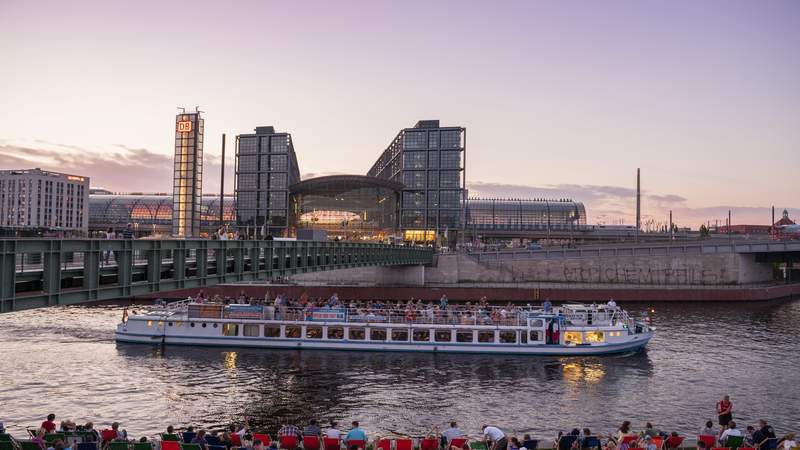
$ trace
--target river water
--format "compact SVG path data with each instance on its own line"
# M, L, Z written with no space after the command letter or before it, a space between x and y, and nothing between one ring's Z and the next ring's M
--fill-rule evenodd
M279 350L224 348L157 347L114 343L113 330L121 315L121 307L60 307L0 315L1 362L0 367L0 419L15 435L40 422L47 413L103 427L116 420L134 437L157 434L168 425L219 428L248 416L253 426L274 433L282 417L296 417L301 425L313 416L326 424L333 418L346 425L356 418L369 433L396 432L418 436L455 418L466 433L476 434L483 423L495 424L513 433L531 433L540 438L552 438L557 431L587 426L596 432L611 433L626 418L639 430L649 420L661 429L695 435L704 421L714 417L715 402L724 394L732 395L735 416L741 427L763 417L776 427L776 432L800 431L800 300L752 304L625 304L624 308L637 313L653 307L657 334L645 352L624 356L571 358Z

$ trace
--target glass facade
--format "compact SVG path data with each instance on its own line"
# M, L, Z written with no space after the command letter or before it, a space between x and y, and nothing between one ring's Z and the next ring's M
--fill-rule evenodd
M523 231L544 230L562 230L577 229L586 225L586 210L582 203L569 200L525 200L503 199L484 199L472 198L467 201L466 212L467 228L478 231L485 230Z
M330 238L349 240L383 241L397 232L400 192L403 188L402 184L372 177L352 175L322 177L305 180L291 187L294 207L294 215L298 228L316 229L325 230Z
M273 236L288 236L293 223L292 210L289 203L289 186L300 181L299 170L290 133L276 133L273 127L257 127L254 134L242 135L237 136L236 171L235 193L237 201L237 225L240 231L261 237L262 231Z
M173 205L172 199L167 195L137 195L91 194L89 198L89 231L106 231L110 229L120 232L130 222L136 235L170 234L172 229ZM199 222L200 230L197 236L208 236L219 228L219 197L208 196L201 199ZM224 202L223 220L227 225L235 222L235 203L233 197L225 197Z
M203 163L203 145L204 121L201 117L199 112L177 114L175 124L175 144L172 210L172 234L179 237L198 237L200 232Z
M465 164L465 129L460 127L440 127L438 120L418 121L415 127L402 130L382 154L370 170L367 175L404 184L401 197L400 216L400 230L432 230L438 234L462 228L463 202L465 194L464 176Z

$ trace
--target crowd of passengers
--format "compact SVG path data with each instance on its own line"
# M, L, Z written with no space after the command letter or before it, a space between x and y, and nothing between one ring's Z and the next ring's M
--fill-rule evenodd
M504 306L490 306L488 299L484 296L476 302L469 302L459 305L451 305L445 293L437 302L411 299L407 301L359 300L342 301L336 292L328 298L312 298L304 293L298 299L290 298L283 294L278 294L273 299L268 291L263 298L248 297L242 290L237 298L216 296L208 297L202 289L196 296L186 299L192 302L203 303L262 305L266 308L265 315L266 319L289 320L301 320L311 316L312 311L317 308L335 308L346 309L350 316L362 317L368 320L376 321L383 320L387 321L428 322L471 325L472 324L493 325L517 323L520 312L532 307L529 303L524 307L509 302ZM546 312L552 311L553 304L547 299L540 306ZM617 306L612 298L604 307L612 309Z
M50 414L37 429L29 429L29 439L21 441L11 438L0 423L0 444L10 443L4 448L14 450L120 450L119 443L129 450L277 450L281 449L326 450L392 450L392 440L385 436L370 436L355 420L345 433L334 420L325 429L313 418L303 427L298 426L291 420L285 420L273 440L270 436L252 429L247 423L230 425L227 429L210 431L191 427L181 430L168 426L155 442L150 442L146 436L133 440L118 422L113 422L109 428L97 431L91 422L81 426L70 420L64 420L57 427L54 414ZM629 421L623 422L616 432L607 434L594 433L588 428L574 429L567 433L559 432L553 441L534 439L527 433L521 437L511 436L497 426L482 425L479 436L467 436L453 420L445 430L435 428L425 436L419 437L416 445L409 437L395 437L393 450L534 450L549 448L556 450L662 450L686 448L685 437L674 431L666 433L647 422L642 430L634 430ZM696 450L798 450L794 432L778 438L770 425L762 419L754 426L747 426L743 432L729 415L720 414L720 427L716 428L711 420L700 430L696 440Z

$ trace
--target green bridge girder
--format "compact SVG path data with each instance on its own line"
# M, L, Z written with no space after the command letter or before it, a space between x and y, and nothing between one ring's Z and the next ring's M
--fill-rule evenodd
M263 241L72 239L0 239L0 313L51 306L75 304L235 282L260 280L267 281L293 274L358 267L432 264L434 253L433 248L364 243L320 241Z

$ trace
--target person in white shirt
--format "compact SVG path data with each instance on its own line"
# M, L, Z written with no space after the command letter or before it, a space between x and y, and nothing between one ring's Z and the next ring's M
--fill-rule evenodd
M337 423L332 421L331 423L331 427L327 430L325 431L324 436L325 438L336 439L341 439L341 433L337 426Z
M490 445L489 450L507 450L507 439L503 431L496 427L485 425L481 428L483 429L484 441L487 442L491 442L491 447Z
M454 421L452 421L449 428L443 431L441 435L446 441L448 449L453 438L457 438L463 436L462 431L457 427L457 423Z
M615 302L612 297L608 302L607 305L609 308L616 308L617 306L616 302Z
M783 449L786 450L791 450L792 448L796 448L798 445L796 441L795 440L795 433L789 433L783 437L781 444Z
M728 437L732 436L739 437L743 436L742 432L736 428L736 424L735 421L730 421L728 424L728 428L725 429L720 436L719 440L722 445L726 445Z

